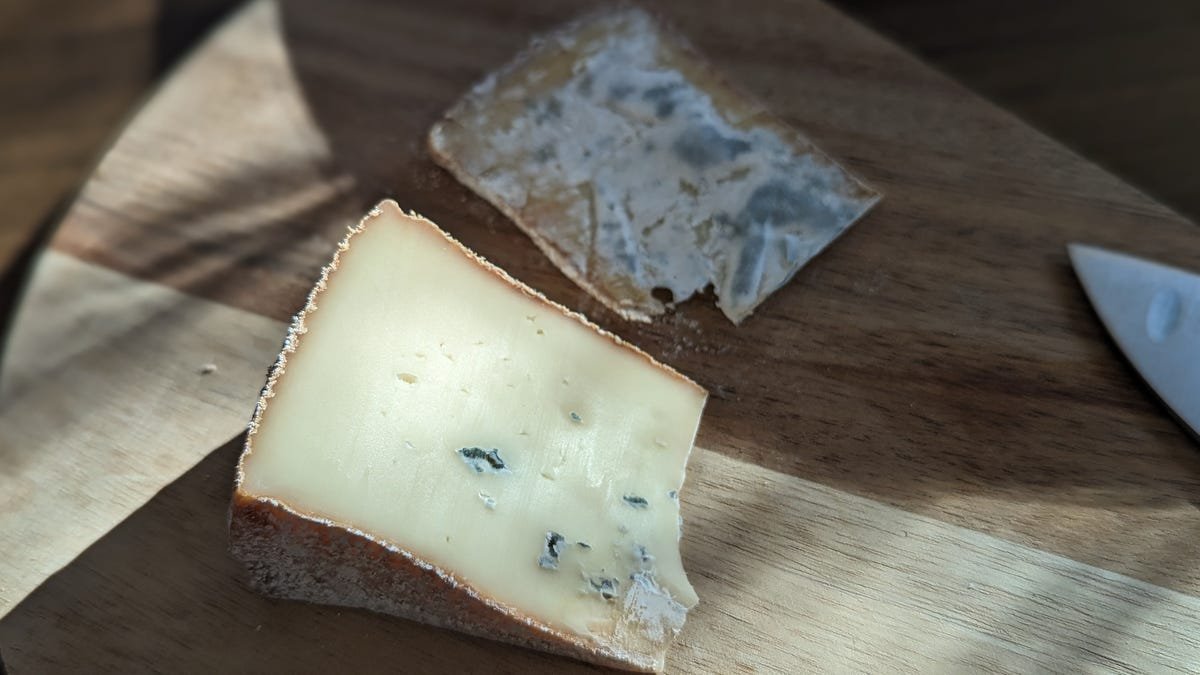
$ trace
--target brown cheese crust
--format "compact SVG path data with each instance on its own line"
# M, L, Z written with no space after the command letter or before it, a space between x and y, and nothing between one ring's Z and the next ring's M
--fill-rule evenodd
M617 668L647 673L661 670L662 664L636 654L620 654L554 629L501 604L452 575L399 548L378 541L364 533L320 519L306 517L273 500L248 495L239 489L234 495L230 517L231 553L247 567L250 588L266 595L286 599L366 609L464 633Z
M663 668L663 656L632 653L583 640L548 626L492 599L449 571L442 570L393 543L382 541L351 526L310 514L272 498L254 495L243 489L244 463L254 449L255 434L268 413L269 402L286 373L287 360L299 349L308 316L318 310L318 301L339 266L341 253L347 250L355 236L384 211L429 228L444 238L469 260L491 273L511 288L585 325L595 333L641 356L650 364L707 396L704 388L644 352L549 299L471 251L428 220L414 214L405 214L393 200L384 200L350 230L309 295L303 309L294 317L281 351L269 375L252 418L237 469L230 518L231 553L246 566L252 588L269 596L372 610L488 638L603 665L641 672L658 672Z

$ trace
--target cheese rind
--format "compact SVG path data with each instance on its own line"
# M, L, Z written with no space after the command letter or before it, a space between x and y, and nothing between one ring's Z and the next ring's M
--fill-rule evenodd
M245 564L254 590L279 598L366 609L444 628L622 669L654 672L663 670L662 654L645 654L596 645L568 633L551 628L485 595L452 573L427 562L398 547L352 528L297 512L275 500L253 497L237 492L231 508L232 553Z
M713 284L721 311L738 323L877 202L878 194L850 175L796 131L770 116L761 105L732 88L680 40L660 29L644 11L627 9L591 15L538 40L513 62L475 86L430 130L429 143L434 158L515 221L567 275L625 318L645 320L665 310L654 290L667 289L677 303Z
M678 548L678 505L670 495L680 487L706 393L697 385L537 294L470 253L427 221L407 216L386 201L349 236L296 320L253 420L239 469L231 529L235 554L247 564L257 588L276 595L371 608L626 668L658 670L665 650L696 597L684 574ZM387 552L384 570L366 569L347 551L376 546ZM484 605L487 622L458 610L465 597ZM416 583L426 597L392 597L392 591ZM428 571L455 592L430 585Z

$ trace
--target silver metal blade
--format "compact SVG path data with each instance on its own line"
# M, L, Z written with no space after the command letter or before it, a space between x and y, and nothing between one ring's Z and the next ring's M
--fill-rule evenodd
M1091 246L1071 244L1068 248L1072 263L1098 315L1118 345L1146 381L1164 402L1196 435L1200 437L1200 276L1171 267Z

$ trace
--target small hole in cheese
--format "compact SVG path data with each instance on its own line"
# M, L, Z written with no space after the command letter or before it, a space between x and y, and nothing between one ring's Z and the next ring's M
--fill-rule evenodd
M397 379L408 384L415 384L419 379L412 373L403 372L397 374Z

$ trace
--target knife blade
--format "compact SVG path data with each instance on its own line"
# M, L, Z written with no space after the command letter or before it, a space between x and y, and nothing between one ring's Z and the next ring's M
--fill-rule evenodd
M1072 264L1093 307L1113 339L1150 387L1195 436L1200 437L1200 275L1121 253L1083 244L1069 244L1068 251Z

